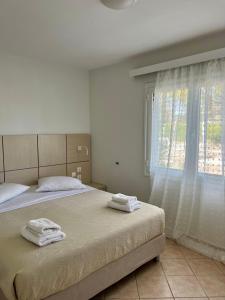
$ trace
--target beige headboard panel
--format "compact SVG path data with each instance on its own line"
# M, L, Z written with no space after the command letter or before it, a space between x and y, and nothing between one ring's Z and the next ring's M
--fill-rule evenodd
M91 181L90 146L90 134L48 134L44 135L40 135L14 135L0 136L0 182L13 182L31 185L37 183L38 178L48 176L66 175L80 178L84 183L88 183Z
M2 136L0 136L0 183L4 182L4 174L3 170L4 172L3 159L3 155L2 140Z
M0 183L3 183L4 181L4 173L2 172L0 172Z
M1 173L4 169L3 164L3 156L2 141L2 136L0 136L0 171Z
M88 134L71 134L67 135L67 162L70 163L86 161L90 161L90 135Z
M11 182L25 184L29 185L37 183L38 178L38 160L37 139L37 135L12 135L10 136L3 136L4 165L5 177L5 182Z
M21 170L9 171L5 172L5 182L17 183L29 185L33 185L37 184L38 176L38 168L33 168L29 169L25 169Z
M74 176L75 176L80 179L81 179L83 183L87 184L91 182L91 178L90 173L91 175L91 169L90 162L80 162L76 163L72 163L67 165L67 176L71 176L73 172L74 174L75 172Z
M56 135L38 135L38 139L39 159L39 166L50 166L60 164L66 164L66 135L64 134L58 135L54 134Z
M38 167L38 163L37 140L37 135L19 135L17 136L13 135L11 136L3 136L4 159L5 172L6 171L16 170L21 169L26 169L31 168Z
M39 177L55 176L66 176L67 174L67 168L66 164L62 164L64 165L57 165L53 166L41 167L39 169Z

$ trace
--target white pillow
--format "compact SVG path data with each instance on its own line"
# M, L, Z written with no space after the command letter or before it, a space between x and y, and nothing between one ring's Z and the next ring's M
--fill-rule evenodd
M4 184L0 184L0 203L2 203L8 200L21 194L30 188L28 187L30 186L20 185L22 184L8 183L2 183Z
M80 180L75 178L64 176L54 176L50 177L44 177L39 179L38 182L38 187L36 190L37 192L41 192L60 191L76 189L81 189L86 188L86 186L82 184Z

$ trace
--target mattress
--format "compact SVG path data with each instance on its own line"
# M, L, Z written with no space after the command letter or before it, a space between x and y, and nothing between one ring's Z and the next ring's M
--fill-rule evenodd
M53 200L64 197L69 196L81 194L89 191L94 190L94 188L89 186L86 186L86 188L71 190L62 191L48 192L36 192L37 186L31 186L31 188L29 189L24 193L18 196L13 198L9 201L3 202L0 206L0 213L13 210L40 203Z
M111 199L111 194L97 190L90 190L79 194L55 199L54 201L47 201L0 213L0 288L7 299L32 300L41 299L70 287L106 265L118 259L154 238L162 234L164 230L164 214L163 210L152 205L143 203L141 209L129 214L111 209L107 207L107 201ZM38 218L46 217L61 225L67 236L65 240L48 246L40 248L22 238L19 233L21 227L30 219Z

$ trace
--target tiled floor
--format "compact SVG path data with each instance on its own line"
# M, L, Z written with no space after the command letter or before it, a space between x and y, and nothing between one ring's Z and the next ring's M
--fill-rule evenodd
M112 299L123 300L136 300L140 299L151 300L162 299L167 300L171 299L180 300L200 300L210 299L211 300L225 300L225 266L200 254L178 245L171 240L167 240L166 249L160 258L160 262L153 261L148 263L137 270L133 273L95 297L91 300L108 300Z

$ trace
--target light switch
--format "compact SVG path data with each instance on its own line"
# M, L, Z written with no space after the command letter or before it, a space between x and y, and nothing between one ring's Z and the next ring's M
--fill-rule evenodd
M76 172L72 172L72 177L75 178L76 176Z
M77 147L77 151L82 151L82 146L80 145L78 146Z

